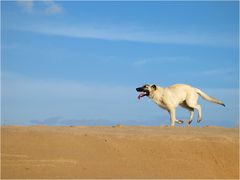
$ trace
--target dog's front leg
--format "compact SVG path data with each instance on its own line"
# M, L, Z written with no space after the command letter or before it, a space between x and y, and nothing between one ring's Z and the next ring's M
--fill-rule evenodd
M170 115L170 122L171 124L169 125L174 126L175 126L176 116L176 109L174 108L170 109L168 111Z

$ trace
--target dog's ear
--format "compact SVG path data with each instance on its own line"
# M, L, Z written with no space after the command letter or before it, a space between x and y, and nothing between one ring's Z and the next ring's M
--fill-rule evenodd
M155 84L151 86L155 91L157 88Z

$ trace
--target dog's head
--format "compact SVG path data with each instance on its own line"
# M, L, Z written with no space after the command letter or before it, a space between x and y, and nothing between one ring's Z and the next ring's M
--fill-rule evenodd
M138 95L138 99L142 98L140 97L148 96L154 92L157 88L157 86L155 84L153 85L146 84L141 87L136 88L136 91L141 93Z

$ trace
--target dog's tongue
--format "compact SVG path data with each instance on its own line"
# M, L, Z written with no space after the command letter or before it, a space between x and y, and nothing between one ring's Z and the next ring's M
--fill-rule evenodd
M143 92L138 95L138 99L141 100L139 99L145 95L145 93Z

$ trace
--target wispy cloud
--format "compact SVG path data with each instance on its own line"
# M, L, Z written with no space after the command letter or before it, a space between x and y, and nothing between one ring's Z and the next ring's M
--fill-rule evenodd
M4 104L2 110L2 117L3 123L15 123L19 124L26 123L30 123L34 120L35 122L39 121L40 122L51 123L52 121L62 123L67 119L70 120L75 120L79 122L88 119L97 120L95 119L106 121L110 124L117 121L122 120L126 121L130 119L138 119L136 114L140 113L138 117L146 117L146 114L136 110L144 104L139 104L136 98L137 94L134 87L116 86L97 84L85 84L80 82L64 81L60 81L36 79L31 78L14 73L4 72L2 78L2 84L5 84L2 88L2 104ZM92 121L84 123L92 124ZM105 122L99 122L99 124L103 124Z
M17 0L17 5L18 5L22 8L24 12L29 13L33 13L37 12L42 13L47 15L52 14L56 14L62 12L62 8L56 3L52 0L47 0L37 1L29 0L27 1Z
M138 60L134 62L133 65L134 66L141 66L147 64L149 62L146 60Z
M209 76L209 75L213 76L211 75L224 75L232 73L236 71L236 69L230 68L219 68L217 69L209 69L202 72L201 74Z
M18 5L22 8L24 12L31 13L33 12L33 1L31 0L28 1L16 0L17 4Z
M1 46L2 50L7 49L14 49L20 46L20 44L16 43L11 43L5 44L2 42Z
M133 64L134 67L139 67L147 65L152 65L156 64L155 65L170 63L184 63L192 61L192 59L191 58L186 56L187 57L175 56L161 56L163 57L158 57L146 58L134 61Z
M194 45L217 46L223 47L234 46L238 44L236 38L231 35L223 34L208 33L200 32L189 32L187 31L183 32L165 31L158 29L153 28L149 29L144 28L140 27L129 26L105 25L100 25L84 24L76 26L77 25L45 25L34 25L23 28L18 30L22 30L42 34L57 36L69 37L76 38L88 38L105 40L118 41L127 41L148 43L165 44L173 44Z
M46 14L56 14L61 12L62 10L62 8L53 1L49 0L44 1L43 2L46 6L46 7L44 11Z

